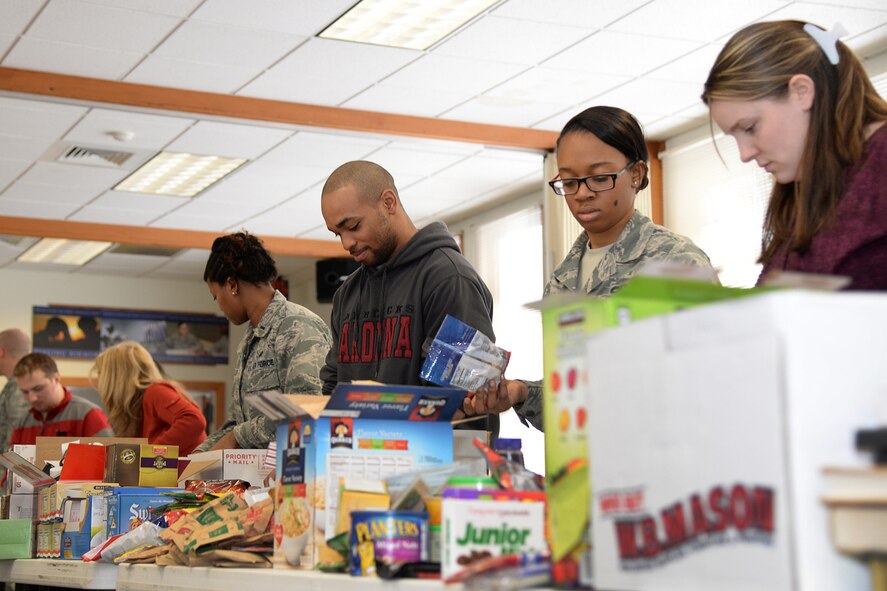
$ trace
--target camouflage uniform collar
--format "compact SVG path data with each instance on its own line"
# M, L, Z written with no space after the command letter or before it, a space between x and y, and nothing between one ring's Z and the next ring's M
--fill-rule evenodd
M651 220L636 210L623 228L617 241L610 246L610 250L604 255L604 259L618 263L631 262L643 254L649 235L643 236L643 230ZM588 235L583 231L577 238L564 260L553 272L553 279L561 285L573 291L578 290L576 269L580 266L583 253L588 246Z
M276 289L274 294L257 327L249 327L254 337L263 338L273 327L277 325L281 310L284 309L288 300Z

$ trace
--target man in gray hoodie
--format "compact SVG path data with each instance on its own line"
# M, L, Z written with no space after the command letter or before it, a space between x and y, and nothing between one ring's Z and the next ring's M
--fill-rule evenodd
M362 266L347 279L334 295L331 322L333 344L321 373L324 394L330 394L337 383L358 380L375 380L387 384L418 385L423 383L419 376L424 359L424 347L432 341L446 315L450 314L493 339L491 293L469 262L462 256L454 239L443 223L436 222L418 230L404 209L391 175L379 165L366 161L354 161L342 165L331 174L322 189L321 208L327 226L341 241L344 247Z

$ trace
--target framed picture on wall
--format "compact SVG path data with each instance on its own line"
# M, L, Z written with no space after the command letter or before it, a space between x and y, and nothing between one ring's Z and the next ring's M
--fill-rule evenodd
M221 427L225 418L225 382L186 380L178 381L194 399L203 413L207 424L207 434L211 434ZM62 382L64 386L71 390L72 394L90 401L105 410L98 393L88 378L80 377L63 377Z
M157 361L165 363L228 364L229 324L226 318L209 314L194 314L57 306L34 306L32 317L34 351L62 358L93 358L107 348L124 341L136 341L145 347Z

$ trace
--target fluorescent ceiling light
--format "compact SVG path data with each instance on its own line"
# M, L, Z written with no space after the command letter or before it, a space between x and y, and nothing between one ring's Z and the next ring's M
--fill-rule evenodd
M43 238L20 255L17 260L22 262L39 263L46 263L82 266L112 246L112 242L82 241L52 238Z
M161 152L138 169L116 186L113 190L122 191L192 197L241 166L247 160L212 156L202 156L185 153Z
M318 35L325 38L420 50L427 49L497 2L499 0L362 0Z

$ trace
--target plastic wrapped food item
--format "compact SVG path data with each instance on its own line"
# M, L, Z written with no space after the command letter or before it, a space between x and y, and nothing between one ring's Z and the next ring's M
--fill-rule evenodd
M473 442L487 461L491 474L501 487L507 490L524 491L539 491L544 490L544 481L543 477L528 470L520 463L508 460L483 443L479 438L475 438Z
M232 492L238 495L243 495L250 485L246 482L241 480L187 480L185 488L186 491L198 494L203 494L210 493L218 495L223 495Z
M437 385L461 388L471 392L475 391L490 381L498 381L504 373L510 358L510 352L500 348L488 337L476 329L451 316L447 315L430 346L420 374L421 378Z

